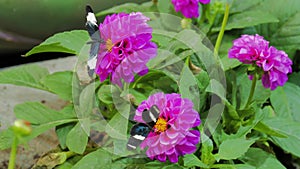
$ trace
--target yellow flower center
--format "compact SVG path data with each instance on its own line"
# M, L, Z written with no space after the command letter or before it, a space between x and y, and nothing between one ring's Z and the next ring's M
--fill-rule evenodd
M110 53L112 48L113 47L113 43L112 43L111 39L108 39L106 42L106 48Z
M159 117L154 127L155 128L157 132L165 132L163 131L167 130L167 121L163 118Z

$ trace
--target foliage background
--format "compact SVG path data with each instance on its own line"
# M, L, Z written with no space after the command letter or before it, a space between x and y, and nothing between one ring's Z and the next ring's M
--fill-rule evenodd
M123 113L129 116L130 108L128 104L120 105L125 112L118 112L113 101L114 96L125 95L106 81L102 83L96 81L90 84L84 84L78 83L77 75L72 71L67 71L50 74L45 68L34 65L23 66L0 71L0 83L19 85L47 91L55 94L70 103L60 111L53 110L38 102L28 102L15 106L14 111L17 118L30 121L33 128L32 134L24 138L24 142L34 138L49 129L55 127L60 143L60 150L53 152L57 157L50 165L48 159L42 159L41 164L52 166L58 168L81 168L85 167L108 168L277 168L290 168L299 164L300 150L298 144L300 140L299 107L300 90L299 75L300 18L299 0L279 0L275 2L271 0L264 0L224 1L212 0L210 4L201 8L202 17L193 21L197 28L204 32L209 40L214 44L219 33L226 3L230 3L230 12L221 47L219 51L220 61L226 76L226 84L219 84L209 78L201 61L197 60L193 53L185 53L185 47L181 43L174 49L173 53L182 53L181 59L185 62L189 61L201 69L202 73L193 72L200 96L205 102L198 108L204 125L210 109L217 108L207 106L212 96L218 97L226 106L223 113L221 122L212 136L200 127L202 142L194 154L186 155L175 164L151 161L147 158L129 158L134 154L127 153L116 153L115 150L90 146L87 133L91 130L108 133L109 138L100 146L107 147L122 145L122 139L116 134L121 133L126 135L132 124L126 119L119 115ZM243 109L249 94L251 83L247 78L246 67L237 61L228 59L227 52L232 45L232 41L242 34L260 34L274 46L288 53L293 62L293 73L289 76L289 80L284 86L272 91L263 88L259 81L256 87L252 109ZM89 39L87 32L83 30L68 31L54 35L24 55L28 56L44 52L64 52L80 56L86 49L81 49ZM136 84L129 86L130 92L136 99L133 105L137 105L150 94L145 91L159 88L166 92L181 92L182 86L178 85L177 80L164 71L152 70ZM182 17L180 13L175 13L171 2L159 0L157 4L147 2L142 4L128 3L99 12L97 16L120 12L130 12L134 11L170 13L176 16ZM110 127L99 125L89 120L95 106L106 109L102 113ZM6 149L11 146L13 133L11 129L0 132L0 149ZM153 40L162 48L167 48L172 40L154 36ZM238 121L232 116L233 112L239 115ZM157 82L148 80L155 77L160 77ZM75 114L78 110L86 114ZM95 98L88 97L96 93ZM165 86L174 86L170 89ZM170 61L165 57L166 62ZM124 124L128 124L126 129Z

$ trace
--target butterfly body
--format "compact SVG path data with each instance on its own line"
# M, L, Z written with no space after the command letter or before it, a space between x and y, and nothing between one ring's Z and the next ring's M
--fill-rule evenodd
M127 145L127 147L129 150L133 150L137 148L145 139L152 130L159 116L159 110L157 106L155 105L148 110L144 110L142 114L142 119L146 122L144 123L138 123L136 124L131 128L130 135Z

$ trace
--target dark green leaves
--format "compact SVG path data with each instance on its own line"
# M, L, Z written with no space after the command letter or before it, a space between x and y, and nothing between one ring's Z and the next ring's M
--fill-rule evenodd
M5 84L11 84L28 87L36 88L41 89L45 89L45 87L41 84L40 80L44 77L48 75L49 73L47 69L39 66L37 65L24 65L26 66L22 66L10 68L3 70L0 73L0 83Z
M184 166L191 168L189 167L195 167L195 166L203 168L208 168L208 166L201 161L193 154L188 154L186 155L185 155L183 159L184 163Z
M25 56L29 56L33 54L45 52L61 52L73 54L78 55L80 52L83 46L88 42L89 38L87 31L83 30L74 30L72 31L59 33L49 38L39 45L35 47L25 54Z
M47 76L41 80L42 84L43 84L52 92L56 94L62 98L63 99L68 100L72 100L72 84L73 72L69 71L64 71L66 72L57 72Z
M256 140L247 140L242 138L239 138L235 139L228 139L226 140L220 145L218 154L216 158L219 159L226 159L224 160L236 159L240 157L244 154L246 153L249 148L255 141Z
M266 0L257 7L257 9L270 13L279 19L279 23L261 25L256 28L259 34L264 36L268 40L269 40L271 44L280 49L282 49L289 54L294 54L295 50L299 49L300 39L300 19L299 21L300 13L300 9L298 8L300 5L300 1L296 0L288 0L290 1L283 0L279 0L275 3L271 0Z
M263 11L255 10L250 10L252 11L247 11L240 13L235 14L229 17L228 23L225 29L228 30L234 29L245 28L251 26L257 25L265 23L270 23L279 22L279 20L274 16L270 14ZM260 17L263 15L265 17Z
M66 144L69 149L70 150L77 153L82 154L84 151L86 147L88 140L89 131L85 131L83 127L81 126L81 122L78 122L70 131L67 136L66 140Z
M299 122L296 122L289 120L278 118L271 118L269 119L264 120L264 121L265 124L272 128L272 129L284 134L288 137L285 138L272 136L271 139L274 143L278 145L286 151L293 154L298 157L300 157L300 148L298 144L300 141L300 127Z
M279 88L271 92L271 99L272 107L273 105L275 111L275 115L281 118L283 118L300 122L300 112L299 114L300 106L300 87L291 83L286 83L283 87L279 87Z
M102 11L96 14L96 16L102 16L110 14L115 13L125 12L126 13L148 11L152 4L151 2L147 2L142 4L130 3L126 3L116 6L113 7Z
M74 114L70 114L58 112L48 108L40 103L36 102L29 102L21 104L15 106L14 111L16 115L17 118L26 120L32 123L33 124L39 124L52 123L56 121L60 121L64 119L70 119L74 118Z
M74 169L78 169L89 168L106 169L110 169L112 161L111 154L101 148L85 156L77 163L71 168Z
M275 156L264 151L258 148L250 148L245 155L241 158L240 159L247 164L253 166L258 169L279 169L284 169L285 167L277 160Z

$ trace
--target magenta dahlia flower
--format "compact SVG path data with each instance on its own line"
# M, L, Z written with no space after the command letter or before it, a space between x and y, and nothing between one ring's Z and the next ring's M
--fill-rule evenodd
M283 86L286 82L288 79L287 73L292 73L292 67L291 69L292 62L290 58L288 56L284 51L278 50L274 47L272 45L269 49L269 55L263 58L261 62L262 67L264 71L264 73L262 76L262 82L264 87L269 88L274 91L278 86Z
M178 161L178 157L187 154L191 154L197 150L196 144L198 144L200 140L200 132L197 130L192 130L191 128L198 126L201 122L198 112L193 109L193 104L190 100L185 98L181 98L180 94L173 93L173 94L156 93L152 95L146 100L141 103L138 107L134 119L139 122L145 123L142 119L142 113L144 109L150 109L151 106L155 105L159 108L160 114L158 119L152 131L148 135L144 141L140 145L142 149L148 147L146 153L149 158L153 160L154 159L165 162L168 158L170 162L175 163Z
M195 18L199 17L199 2L206 4L210 2L210 0L172 0L172 2L174 6L176 12L180 11L186 18Z
M128 83L134 81L134 75L137 74L141 76L147 73L148 71L146 64L150 59L156 56L157 51L157 47L155 43L151 42L152 36L152 28L147 24L148 18L141 14L140 12L127 14L123 13L107 16L102 24L100 24L99 28L101 36L106 43L100 46L100 50L98 56L97 63L95 71L100 77L100 81L104 81L108 77L110 76L112 83L122 86L122 79Z
M252 64L259 68L263 73L261 79L262 79L262 83L265 88L269 88L274 91L278 86L283 86L288 79L287 74L292 72L292 67L291 69L292 62L288 56L284 51L278 50L274 46L269 47L269 42L264 39L263 37L256 34L257 35L242 35L242 37L237 39L233 41L233 47L230 49L228 54L229 58L234 58L245 64ZM253 76L251 75L248 77L252 80Z

